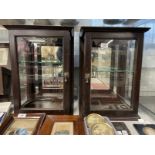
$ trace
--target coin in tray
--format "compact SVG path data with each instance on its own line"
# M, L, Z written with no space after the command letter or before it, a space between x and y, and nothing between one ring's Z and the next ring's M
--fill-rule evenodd
M98 124L94 124L91 129L91 134L94 135L114 135L115 133L114 129L108 124L106 123L96 123Z
M107 123L107 120L105 118L98 114L95 113L91 113L93 114L89 114L86 118L86 121L88 128L91 128L94 124L99 123Z

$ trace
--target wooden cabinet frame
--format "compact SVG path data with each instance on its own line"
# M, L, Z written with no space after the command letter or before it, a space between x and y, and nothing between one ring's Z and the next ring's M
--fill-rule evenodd
M9 30L10 50L11 57L12 73L13 94L13 99L14 109L15 113L24 112L45 112L49 114L72 114L73 108L73 69L74 65L73 60L73 48L72 27L68 27L48 26L42 26L14 25L6 25L8 26L4 26ZM24 37L22 36L31 37L62 37L63 39L64 62L64 67L63 69L65 74L65 72L69 73L69 75L67 83L64 83L64 93L63 110L52 110L48 109L30 108L23 108L21 105L20 85L19 76L18 60L17 45L16 38L19 37Z
M93 112L98 113L102 115L108 116L113 119L133 119L138 118L139 93L140 89L140 84L141 68L142 62L143 42L144 32L148 31L149 28L133 28L111 27L83 27L81 28L80 49L80 84L81 85L80 92L80 114L85 116L86 115ZM133 71L134 73L132 82L131 103L131 110L121 111L123 110L109 110L91 111L90 108L91 99L90 98L90 78L86 84L85 79L85 75L91 75L91 50L92 40L95 39L110 39L108 38L113 39L128 40L132 39L136 40L134 58L134 66ZM119 56L120 62L121 62L119 67L122 68L123 66L123 60L125 61L126 60L126 56L123 57ZM124 88L117 88L117 92L118 91L123 94ZM119 81L119 79L116 80Z

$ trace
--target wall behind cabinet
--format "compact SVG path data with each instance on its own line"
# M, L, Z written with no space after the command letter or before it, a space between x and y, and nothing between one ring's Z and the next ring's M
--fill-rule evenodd
M141 81L141 85L140 96L155 96L155 20L144 20L146 21L138 26L143 27L150 27L150 29L149 31L145 33L144 42L143 58L142 65Z

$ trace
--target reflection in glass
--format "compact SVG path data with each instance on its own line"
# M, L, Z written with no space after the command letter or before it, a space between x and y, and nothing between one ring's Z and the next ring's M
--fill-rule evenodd
M41 59L44 64L43 66L42 64L42 83L44 88L51 88L49 87L58 88L63 88L63 78L62 73L63 75L62 60L62 48L58 46L41 46Z
M90 84L91 90L91 103L90 108L92 111L105 110L131 110L132 108L131 101L132 81L134 72L133 71L134 58L135 44L135 40L129 40L103 39L105 40L98 39L94 39L92 43L91 56L91 80Z
M28 37L17 37L18 60L19 70L20 85L21 95L21 103L23 107L28 108L38 108L58 110L63 110L63 47L62 42L63 42L62 38L55 38L57 37L50 38Z

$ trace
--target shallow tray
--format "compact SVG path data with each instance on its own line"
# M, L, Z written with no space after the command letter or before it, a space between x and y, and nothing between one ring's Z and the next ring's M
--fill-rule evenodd
M85 134L87 135L91 135L91 130L88 126L86 122L86 117L84 117L84 124ZM102 116L102 117L106 119L107 123L114 129L114 133L116 133L113 135L117 135L117 131L115 129L113 125L110 121L108 117Z

